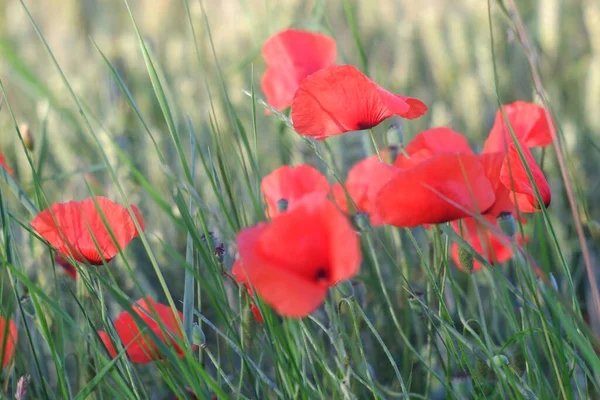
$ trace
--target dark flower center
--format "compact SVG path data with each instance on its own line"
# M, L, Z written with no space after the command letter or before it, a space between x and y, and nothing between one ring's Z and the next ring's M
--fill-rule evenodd
M325 267L318 267L316 271L315 276L314 278L317 283L320 283L325 282L329 280L329 274Z

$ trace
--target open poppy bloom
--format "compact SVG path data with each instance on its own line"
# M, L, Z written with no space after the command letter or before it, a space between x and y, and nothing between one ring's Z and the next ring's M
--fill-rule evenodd
M118 244L119 248L124 249L131 240L139 235L128 209L105 198L99 196L95 198L99 208L91 197L81 202L71 201L63 203L56 203L36 216L32 222L32 227L65 257L71 257L80 262L87 262L93 265L102 265L102 258L108 262L117 255L119 251L104 223L104 217ZM143 232L144 229L143 220L136 207L132 205L132 209ZM102 215L98 210L102 210Z
M143 320L146 325L138 326L133 316L127 311L121 312L114 322L114 327L131 362L141 364L147 363L165 358L159 351L156 344L150 335L145 333L145 329L149 329L157 335L163 343L173 348L181 358L185 354L176 341L185 339L177 321L177 317L169 306L157 303L149 297L137 301L133 306L133 310ZM118 355L108 334L103 331L97 332L113 358ZM180 321L183 321L183 314L178 311ZM154 319L155 313L160 323Z
M14 355L18 337L17 329L13 321L9 319L7 324L5 319L0 316L0 356L2 356L2 369L6 367L10 362Z
M398 172L377 194L375 200L376 213L381 219L381 223L393 225L399 227L413 227L425 224L434 224L446 222L478 214L484 212L494 204L495 197L492 185L485 175L483 167L476 156L467 154L446 153L427 158L410 169Z
M474 154L464 136L447 127L436 127L421 132L414 137L405 147L405 151L398 156L394 163L394 166L405 169L410 168L419 162L434 155L445 153L453 153Z
M261 52L268 66L261 80L261 87L269 105L279 110L283 110L291 105L294 94L305 77L321 69L334 64L336 57L336 43L334 39L324 34L294 29L287 29L270 37L263 46Z
M371 215L374 211L373 205L375 196L380 189L398 172L398 169L390 165L393 161L397 153L397 146L390 146L380 152L384 162L380 161L377 155L370 156L356 163L349 171L345 185L345 190L338 182L332 186L332 193L335 201L343 212L349 213L350 209L346 192L356 207L360 211Z
M249 296L253 299L254 297L253 293L251 289L248 285L248 282L245 275L243 268L239 259L234 262L232 269L232 273L238 282L246 289ZM251 310L253 314L256 321L260 323L264 322L264 319L260 311L252 299L251 304Z
M347 65L327 67L309 76L302 81L293 98L291 118L295 129L301 135L313 137L318 140L352 131L370 129L390 117L396 115L409 119L417 118L423 115L427 109L426 105L417 99L393 94L383 89L353 66Z
M77 278L77 271L75 267L61 256L60 254L57 254L55 258L55 262L62 267L65 272L66 273L74 280L78 279Z
M279 314L284 316L298 318L309 315L322 304L330 287L343 280L352 278L359 270L361 258L358 236L345 215L341 212L325 197L314 194L306 197L291 210L274 218L271 223L261 223L241 231L237 234L237 243L242 270L239 274L244 276L260 297Z
M517 204L521 212L533 212L540 211L541 207L538 201L535 190L528 176L526 168L521 159L514 143L509 146L508 153L502 165L500 173L500 180L507 189L514 190ZM551 191L547 181L541 169L537 164L530 151L527 147L521 146L527 165L529 168L534 181L540 193L542 201L546 207L550 205L551 199ZM515 198L511 195L511 201Z
M518 101L503 106L507 118L517 139L525 146L530 148L546 146L552 144L552 138L548 121L544 108L536 104L522 101ZM484 145L483 153L494 152L506 152L513 140L502 110L497 111L494 124Z
M451 224L455 231L472 246L475 251L487 260L493 265L502 263L507 261L513 257L513 251L510 238L501 232L496 218L490 215L482 216L489 225L485 225L474 218L466 218L459 221L454 221ZM460 262L459 251L459 243L453 243L451 252L452 257L457 266L461 269L463 268ZM477 271L481 269L483 265L476 259L474 259L473 271ZM528 240L524 240L519 234L518 239L519 245ZM495 227L498 231L491 230L489 226Z
M316 169L308 165L301 165L294 167L283 165L273 171L262 180L261 185L261 191L265 197L268 208L267 215L272 218L279 214L278 202L284 199L287 203L287 209L291 209L299 201L305 196L312 193L319 193L325 196L330 192L330 186L326 177Z
M0 151L0 167L4 167L8 174L13 174L13 170L6 164L6 161L4 156L2 153L1 148Z

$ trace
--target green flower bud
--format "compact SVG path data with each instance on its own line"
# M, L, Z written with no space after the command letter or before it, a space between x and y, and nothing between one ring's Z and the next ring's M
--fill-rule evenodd
M198 324L194 324L193 328L192 337L192 342L193 344L198 346L201 348L205 348L206 346L206 338L204 333L200 326Z
M464 271L468 273L472 273L474 268L474 258L470 251L469 251L465 248L461 246L460 245L458 254L459 256L459 262Z

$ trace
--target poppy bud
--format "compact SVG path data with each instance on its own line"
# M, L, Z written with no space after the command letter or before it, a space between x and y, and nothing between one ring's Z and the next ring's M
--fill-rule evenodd
M509 361L507 357L501 354L500 354L498 355L497 355L492 358L492 362L497 366L499 367L504 366L509 364Z
M474 266L474 258L472 254L465 248L461 245L459 248L459 259L460 265L464 270L464 271L468 273L472 273Z
M287 211L288 207L288 200L284 199L281 199L277 201L277 208L279 212L283 212Z
M497 218L498 223L501 229L507 236L512 237L516 233L517 229L516 222L514 218L512 213L502 212Z
M192 342L193 344L198 346L201 348L205 348L206 346L206 338L204 333L200 326L198 324L194 324L193 327L192 338Z
M354 223L358 230L363 231L367 230L370 224L370 220L368 214L362 212L358 212L354 217Z
M471 376L468 372L464 371L458 371L452 375L450 382L452 388L457 394L459 399L471 398L471 394L473 387L473 381Z
M34 142L32 134L30 129L28 125L27 124L23 124L19 127L25 147L30 151L34 151Z

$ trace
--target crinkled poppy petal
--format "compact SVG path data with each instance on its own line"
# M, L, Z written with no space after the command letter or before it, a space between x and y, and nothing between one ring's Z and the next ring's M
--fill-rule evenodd
M128 311L123 311L114 322L114 326L124 347L127 349L126 352L128 356L133 363L144 364L149 363L157 359L158 351L150 336L141 332L133 316Z
M536 196L535 189L530 180L525 166L521 160L516 145L512 144L509 148L508 153L502 165L500 176L501 181L507 189L514 190L518 208L523 212L533 212L540 211L541 207ZM527 147L521 146L525 160L529 168L536 186L540 192L541 198L545 206L548 207L551 201L551 192L547 181L542 171L537 164L530 151ZM512 193L511 200L513 200Z
M292 104L292 99L302 80L309 75L321 69L334 64L336 56L336 43L334 39L323 34L293 29L288 29L271 36L265 43L261 51L267 65L267 69L261 80L261 86L269 105L280 110L287 108Z
M358 238L349 221L329 200L318 195L312 195L307 197L292 210L275 218L271 224L262 223L242 231L238 234L237 240L242 266L251 284L259 295L281 315L296 317L306 316L316 309L322 302L329 287L341 280L350 278L356 274L360 265L360 251Z
M138 300L136 303L137 307L133 308L145 322L152 331L166 344L174 347L179 356L183 356L183 351L176 341L184 337L180 326L177 320L177 316L173 312L170 306L165 305L155 302L152 298L148 297ZM183 321L183 314L179 311L177 311L180 321ZM155 313L160 325L154 318Z
M483 216L488 225L480 222L474 218L466 218L459 221L452 222L452 226L456 232L460 235L472 246L475 251L487 260L493 265L505 262L512 258L513 254L512 246L509 237L499 232L493 231L489 226L495 227L499 230L497 219L491 215ZM458 267L463 270L460 262L459 251L459 245L454 243L452 249L452 257ZM479 261L475 258L473 270L478 271L483 267ZM519 243L524 243L519 235Z
M503 106L507 118L517 139L524 145L529 148L546 146L552 144L552 138L547 117L544 108L536 104L522 101L518 101ZM501 110L498 110L493 127L484 145L483 152L505 152L513 141L511 133L504 116Z
M400 227L412 227L424 224L433 224L445 222L484 212L493 204L495 197L492 186L485 175L483 167L474 155L445 153L434 156L423 161L412 168L398 173L380 190L375 199L376 212L381 219L381 223L389 224Z
M14 355L17 342L18 338L18 333L15 325L13 321L9 319L7 324L3 317L0 317L0 355L3 355L2 360L2 369L6 367L12 359Z
M67 256L71 255L75 260L96 265L102 264L102 256L108 262L119 253L111 236L106 227L93 198L81 202L70 201L65 203L56 203L50 208L39 213L32 222L32 227L63 255ZM100 209L112 231L117 242L122 250L138 234L135 224L127 209L103 197L97 196L96 200ZM131 206L141 228L144 229L143 220L136 207Z
M391 116L396 115L407 118L415 118L422 115L423 108L413 107L402 97L388 92L380 87L354 67L349 65L327 67L311 75L302 81L299 88L294 96L291 116L295 130L302 135L323 139L329 136L338 135L346 132L372 128ZM412 99L411 104L416 104Z
M262 180L261 185L261 191L265 197L268 208L267 215L272 218L279 214L277 203L279 200L284 199L288 201L288 210L294 207L294 205L305 196L312 193L319 193L325 196L330 192L330 186L326 177L314 168L308 165L302 165L291 167L284 165L273 171Z
M453 153L474 154L465 137L449 128L445 127L436 127L421 132L414 137L405 147L405 152L399 155L394 164L396 166L402 168L409 168L416 164L412 158L414 157L421 161L426 158L437 154L448 153Z
M478 157L485 170L485 174L491 183L496 197L494 204L486 213L494 217L496 217L503 213L511 213L515 211L515 207L513 203L511 191L503 184L500 178L501 169L506 157L505 153L500 153L485 153L478 155Z
M13 174L13 170L10 168L6 162L4 155L3 156L2 152L0 148L0 167L4 167L8 174Z

